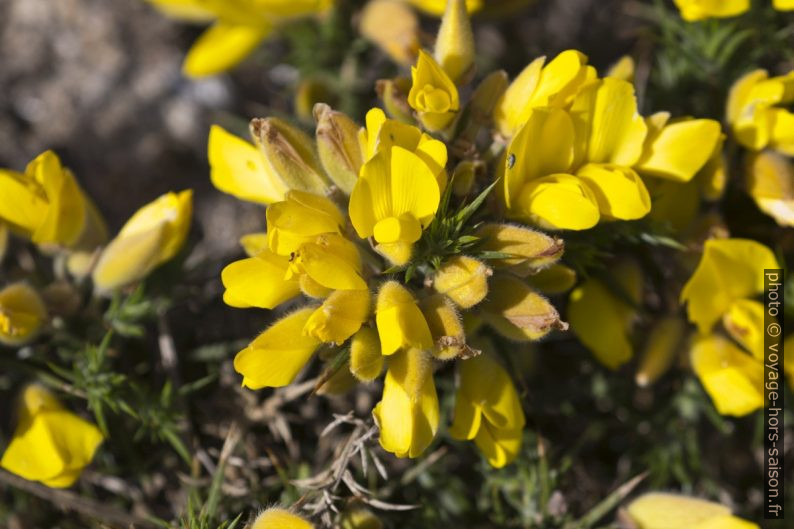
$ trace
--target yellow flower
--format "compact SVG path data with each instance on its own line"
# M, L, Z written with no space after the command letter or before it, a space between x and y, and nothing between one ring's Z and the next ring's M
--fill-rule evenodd
M314 525L297 515L285 509L277 507L271 507L258 515L251 526L251 529L313 529Z
M138 210L125 224L114 239L104 248L92 274L95 287L100 292L111 291L142 279L158 266L171 259L182 247L189 231L192 212L192 191L187 190L179 193L167 193Z
M488 293L488 279L492 274L491 269L476 259L465 256L455 256L445 261L438 271L433 281L433 285L436 291L447 296L458 306L465 309L471 308L485 298Z
M679 354L682 340L686 327L685 321L677 316L669 316L659 320L649 331L641 362L635 376L636 383L642 387L649 386L666 373Z
M412 84L408 97L408 104L419 113L419 118L425 128L431 131L440 131L446 129L451 123L460 108L459 95L454 83L433 57L423 50L420 49L416 66L412 66Z
M199 77L217 74L232 68L246 57L280 24L292 18L324 12L332 4L332 0L242 0L231 2L224 0L147 0L167 15L194 21L214 21L213 25L203 33L190 49L183 65L183 70L186 75L193 77Z
M749 299L739 299L732 304L724 314L722 319L723 325L728 334L748 352L760 361L764 361L764 306L761 302Z
M325 300L321 306L314 311L304 327L304 333L314 337L323 342L341 344L356 333L368 318L370 313L370 290L336 290Z
M413 244L420 239L422 231L432 220L439 206L440 192L435 174L422 158L401 147L395 146L389 151L380 151L364 165L350 198L349 213L353 226L361 238L373 237L377 243L376 249L397 265L405 264L411 257Z
M635 168L643 174L685 182L691 180L711 159L715 150L720 147L722 134L720 125L716 120L687 118L670 121L670 115L666 112L660 112L647 118L646 122L649 132L645 142L643 154Z
M382 399L374 408L373 415L380 430L380 443L384 450L393 453L398 457L417 457L424 451L434 438L438 427L439 417L438 400L432 374L432 361L428 352L415 348L409 348L390 357L388 370L385 378Z
M9 238L9 231L8 227L6 223L0 220L0 262L1 264L5 256L8 248Z
M316 138L319 157L324 169L339 189L349 195L352 191L363 163L363 149L359 139L361 128L342 112L334 111L327 104L319 103L314 106L313 113L317 123L316 132Z
M749 149L759 151L767 147L787 155L794 155L794 114L784 107L794 101L794 71L782 76L769 78L766 70L756 70L745 75L735 82L731 88L727 104L727 119L738 142Z
M778 10L785 11L794 10L794 0L773 0L773 7Z
M38 293L30 286L22 282L17 282L6 286L0 292L0 344L15 346L33 340L47 318L47 309Z
M496 267L504 268L515 274L523 277L535 273L552 265L561 257L564 249L564 244L562 240L522 226L508 224L488 223L477 230L476 234L481 240L480 248L484 251L496 252L510 256L488 261Z
M419 21L414 11L399 0L372 0L366 4L362 12L359 27L362 36L376 45L386 53L396 62L405 66L411 65L415 62L420 45L419 40Z
M449 360L460 356L467 352L465 331L461 318L449 298L442 295L436 294L423 299L421 303L421 309L435 344L432 350L433 356L440 360Z
M568 325L560 320L558 312L545 298L536 292L523 281L513 276L496 274L490 281L490 295L481 306L481 315L485 321L499 333L507 338L518 341L527 341L538 340L554 329L566 330Z
M447 0L406 0L423 11L436 16L441 16L445 11L447 4ZM466 0L465 3L469 13L473 13L483 8L485 1L483 0Z
M383 355L392 355L398 351L413 348L429 351L433 346L433 340L427 323L412 294L397 281L386 281L381 287L377 297L376 310L376 322Z
M317 236L313 242L304 243L290 255L290 264L283 279L290 280L298 276L302 280L307 277L312 283L330 290L365 290L367 286L365 280L361 277L362 266L359 253L355 245L343 236L335 233L328 233ZM313 297L312 292L303 292ZM318 297L325 297L328 293Z
M226 266L221 273L221 278L225 289L223 297L225 303L231 306L239 308L255 307L272 309L284 302L297 296L301 292L297 277L290 280L284 279L289 267L289 258L275 254L266 249L252 257L236 261Z
M479 356L462 361L460 368L460 380L455 402L454 420L449 433L454 438L464 440L474 440L477 446L493 467L500 468L512 462L517 456L520 450L525 418L518 395L510 377L502 366L493 359L493 344L486 342L476 345L484 350Z
M746 353L726 338L716 334L697 337L691 349L690 356L693 369L713 401L718 412L724 415L744 416L764 406L763 382L764 363Z
M651 211L651 199L645 184L633 169L619 165L607 164L586 164L577 171L576 176L587 184L594 194L600 213L604 219L613 219L632 220L642 218Z
M701 259L694 273L682 290L681 301L686 302L689 320L697 325L700 332L705 334L710 331L714 323L718 321L736 300L754 297L763 291L764 284L763 269L776 269L780 267L771 249L755 241L743 239L716 239L706 241Z
M294 189L321 195L327 193L330 183L320 165L311 140L305 133L277 118L253 119L250 127L256 146L229 133L217 125L211 126L208 143L208 155L210 166L210 175L213 185L220 190L241 199L267 205L284 199L288 190Z
M315 309L310 306L298 310L279 320L261 334L234 357L234 369L243 376L242 386L252 389L260 389L266 387L280 387L290 384L309 360L321 342L316 338L302 332Z
M593 278L588 279L571 293L569 298L568 315L571 327L579 339L595 356L597 360L610 369L616 369L631 359L633 355L633 349L630 338L630 328L636 316L636 311L629 301L639 305L641 300L642 278L639 268L629 261L613 267L612 276L628 300L621 298L618 294L614 293L600 280Z
M374 380L380 376L384 363L384 357L381 353L381 346L376 330L369 327L362 327L353 337L350 344L350 371L356 378L362 381L367 382Z
M627 513L638 529L760 529L758 525L731 515L731 509L720 504L696 498L667 493L648 493L634 500L627 508Z
M40 386L30 385L23 391L19 408L19 423L0 461L0 467L29 480L41 482L49 487L62 488L71 486L78 478L84 467L90 463L103 437L97 427L64 408L53 395Z
M595 77L595 70L587 65L587 56L575 50L565 50L547 64L545 64L546 57L539 57L529 64L509 86L497 103L494 112L494 121L499 132L506 137L512 137L528 120L534 109L545 107L563 107L568 105L573 97L584 82Z
M794 166L787 158L768 150L750 156L746 176L747 190L760 210L770 216L781 226L794 227Z
M474 63L475 47L471 24L464 0L449 0L439 29L434 50L434 56L437 62L453 81L458 82L472 69Z
M91 202L84 194L70 170L62 166L59 157L52 151L45 151L28 164L24 173L0 168L0 220L8 225L12 231L20 234L40 245L50 245L71 248L80 246L90 250L105 241L104 223ZM83 233L98 230L96 240L82 241ZM84 242L94 244L89 247Z
M633 82L634 80L636 65L632 57L628 55L624 55L610 67L605 76L620 79L629 82Z
M288 256L298 251L302 244L313 242L319 234L340 233L345 221L344 216L331 200L325 197L301 191L294 190L287 193L284 201L275 203L268 207L266 212L268 248L277 255Z
M739 15L750 9L750 0L673 0L681 13L683 19L690 22L712 18L725 18Z

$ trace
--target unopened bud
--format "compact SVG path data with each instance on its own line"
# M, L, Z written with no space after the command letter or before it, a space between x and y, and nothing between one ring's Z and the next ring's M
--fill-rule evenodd
M396 78L394 79L381 79L376 82L376 93L383 103L385 109L391 118L407 123L414 123L412 111L407 100L407 96L411 88L411 80L407 78Z
M562 240L525 227L508 224L491 223L483 225L475 234L482 239L481 250L508 254L503 258L494 259L490 261L494 266L508 268L511 272L521 276L527 275L547 267L554 263L562 256L564 249L564 244Z
M448 360L460 356L466 352L466 344L465 333L461 319L455 308L449 299L442 295L436 294L421 301L420 307L426 320L435 344L432 354L440 360Z
M485 321L501 334L507 338L519 341L531 341L540 339L554 329L567 330L568 324L560 320L559 314L554 306L544 297L532 289L522 280L509 275L496 275L491 279L489 299L482 305L482 314Z
M369 327L362 327L353 337L351 341L350 366L351 373L360 381L367 382L374 380L380 375L383 369L384 361L384 357L381 353L381 347L377 331Z
M465 0L448 0L438 33L434 52L435 58L451 79L457 83L472 74L475 54L475 47L471 24L467 10Z
M322 166L338 188L349 196L358 178L359 171L363 163L363 157L361 145L359 138L361 128L342 112L334 111L327 104L319 103L314 107L314 116L317 123L316 134L317 148Z
M459 306L463 308L470 308L483 300L488 293L488 279L492 273L491 269L478 260L465 256L457 256L446 261L435 276L433 284L436 291L447 296Z
M682 319L676 316L669 316L655 324L649 334L641 362L635 377L636 383L640 386L644 387L652 384L667 372L679 352L686 325Z

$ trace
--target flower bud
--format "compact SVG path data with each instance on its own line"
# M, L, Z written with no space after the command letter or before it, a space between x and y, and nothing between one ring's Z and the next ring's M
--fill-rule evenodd
M376 330L369 327L362 327L353 337L350 345L351 349L350 356L350 371L359 381L368 382L374 380L379 377L383 369L384 361L384 357L381 353L381 346Z
M446 261L440 268L435 276L433 284L436 291L447 296L462 308L470 308L483 300L488 293L488 279L492 274L491 269L478 260L465 256L456 256Z
M413 348L428 351L433 347L433 340L428 325L411 292L396 281L388 281L382 285L378 294L376 308L376 322L383 355L391 355L401 349Z
M92 275L95 287L101 293L111 291L142 279L158 266L174 257L184 244L190 225L192 209L192 190L187 190L179 193L167 193L137 211L127 222L112 241L103 250Z
M556 262L562 256L564 249L564 244L562 240L556 237L551 237L535 230L521 226L506 224L488 223L477 230L476 235L482 242L480 247L483 251L496 252L503 254L509 254L509 257L489 260L495 266L505 268L518 275L524 276L545 268Z
M431 55L420 49L416 66L412 67L412 83L408 98L409 106L417 111L421 122L427 130L437 132L446 129L452 122L460 108L459 94L453 82Z
M319 103L314 107L314 116L317 124L316 131L317 148L322 166L338 188L342 190L346 195L350 194L357 180L363 161L362 149L359 139L361 128L342 112L334 111L327 104Z
M370 312L370 290L336 290L326 298L322 305L314 311L304 327L303 332L325 343L334 343L340 345L356 332L367 319Z
M448 0L438 33L435 46L434 57L439 64L454 82L458 83L465 77L471 74L474 65L475 47L471 24L464 0Z
M47 317L47 310L40 296L32 287L22 282L17 282L9 285L0 290L0 343L13 346L20 345L33 339L41 328Z
M476 182L477 163L470 160L462 160L454 169L452 182L454 194L459 197L466 197L472 190Z
M0 467L27 480L38 481L51 488L65 488L71 486L78 478L83 470L91 461L103 438L102 434L96 426L64 408L62 404L48 391L37 385L30 385L23 391L18 411L19 421L17 427L0 460Z
M490 292L489 297L481 307L482 315L486 322L502 335L510 339L518 341L532 341L540 339L554 329L563 330L568 329L568 324L561 321L556 308L543 297L532 289L523 281L515 277L507 275L495 275L490 282Z
M413 113L407 99L409 91L411 90L411 80L407 78L400 77L392 79L383 79L376 81L376 92L384 107L390 117L405 123L414 123Z
M251 121L250 130L256 145L273 171L288 189L296 189L320 195L327 194L330 184L318 162L311 139L304 133L281 119L275 118L256 118Z
M636 383L642 387L651 385L668 371L680 350L686 326L684 321L676 316L669 316L656 323L649 333L640 365L635 376Z
M341 529L382 529L384 524L375 516L373 512L368 509L361 507L354 507L345 512L343 515L341 523Z
M367 3L361 14L361 21L359 27L362 36L373 43L391 57L396 63L406 66L413 64L420 46L419 41L419 22L415 13L405 3L394 0L374 0Z
M432 354L440 360L449 360L460 356L467 352L466 337L462 321L454 306L449 299L442 295L436 294L421 301L420 306L435 343Z
M314 525L297 515L285 509L277 507L272 507L259 514L252 524L251 529L313 529Z

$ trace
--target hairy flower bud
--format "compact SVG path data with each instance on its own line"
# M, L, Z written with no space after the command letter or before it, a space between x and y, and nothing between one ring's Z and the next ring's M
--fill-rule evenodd
M391 355L402 349L413 348L429 351L433 346L433 341L428 325L411 292L396 281L388 281L382 285L378 294L376 310L376 322L383 355Z
M314 108L314 116L317 124L316 131L317 148L322 166L338 188L349 196L357 180L363 161L362 147L359 140L361 128L342 112L334 111L327 105L319 102Z
M540 339L554 329L564 330L568 327L567 323L561 321L557 309L542 296L529 287L524 281L509 275L495 275L490 282L490 292L489 297L481 307L482 315L486 322L498 332L507 338L519 341L531 341Z
M465 256L457 256L446 261L435 276L433 284L436 291L447 296L462 308L470 308L483 300L488 293L488 279L492 273L491 269L478 260Z
M327 343L331 342L340 345L357 331L370 315L370 290L336 290L326 299L321 306L314 311L305 326L303 332L320 340Z
M435 59L455 83L459 82L471 73L474 63L475 47L471 24L467 10L465 0L449 0L446 7L437 36L434 53Z
M420 306L436 346L431 350L435 357L441 360L449 360L463 355L467 352L465 331L460 317L451 301L443 295L437 294L421 300Z
M526 227L509 224L489 223L477 230L476 235L482 242L480 247L483 251L496 252L510 255L503 258L490 260L496 267L505 268L518 275L524 276L545 268L556 262L563 254L564 244L561 238L551 237L540 232Z
M252 524L251 529L313 529L314 525L297 515L285 509L277 507L272 507L259 514Z
M458 91L453 82L433 57L424 51L420 50L416 66L412 67L412 84L408 97L408 102L411 107L418 112L419 119L428 131L441 131L447 128L452 122L460 108L460 104Z
M369 327L362 327L352 338L350 346L350 369L353 375L358 379L365 382L374 380L382 373L385 358L381 353L381 346L376 330Z
M41 297L32 287L22 282L17 282L6 286L0 292L0 343L13 346L22 344L33 339L39 331L47 318L47 310Z

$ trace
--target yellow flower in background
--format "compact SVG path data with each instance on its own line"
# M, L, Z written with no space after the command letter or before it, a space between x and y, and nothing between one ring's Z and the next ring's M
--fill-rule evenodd
M190 227L192 212L192 190L188 190L177 193L167 193L138 210L125 224L114 239L104 248L93 271L92 276L95 287L99 292L105 293L141 280L157 267L174 257L184 244Z
M637 307L642 299L642 272L634 262L622 262L612 268L611 276L620 292L609 288L605 282L595 278L590 278L571 292L569 299L568 316L571 328L578 338L595 356L598 361L610 369L616 369L631 359L634 353L630 333L631 327L636 317Z
M370 315L370 291L366 290L336 290L325 299L322 305L314 311L304 327L304 333L308 334L323 342L340 345L357 332Z
M211 126L208 143L208 154L211 180L215 187L240 199L267 205L284 199L287 192L292 189L323 195L329 190L330 181L323 171L310 138L300 130L277 118L253 119L250 128L256 146L229 133L217 125Z
M763 151L756 154L751 154L746 168L746 182L747 190L760 210L770 216L781 226L794 227L794 165L790 160L779 154L769 151Z
M723 326L731 337L758 360L764 360L764 306L761 302L749 299L741 299L734 302L724 314L722 320Z
M683 340L686 329L686 322L678 316L668 316L658 320L648 334L641 361L635 376L636 383L642 388L652 384L667 372L683 349Z
M45 151L28 164L24 173L0 168L0 219L13 231L40 245L93 250L95 246L104 242L106 235L103 221L92 202L87 198L70 170L62 166L59 157L53 151ZM83 238L86 233L95 236Z
M251 529L313 529L314 525L297 515L285 509L277 507L271 507L258 515L251 526Z
M634 59L629 55L624 55L610 67L605 76L623 80L629 82L633 83L634 81L636 66Z
M379 47L397 63L406 66L414 64L420 47L419 36L420 30L418 17L413 10L400 0L371 0L363 8L359 25L359 30L364 38L372 42Z
M518 395L511 379L506 371L493 357L493 345L488 342L475 344L484 351L474 358L462 361L460 368L460 380L456 396L453 423L450 429L450 435L454 438L464 440L474 440L477 446L492 466L500 468L512 462L520 451L525 418Z
M773 4L774 8L778 10L785 11L794 10L794 0L773 0Z
M22 281L8 285L0 290L0 344L12 346L20 345L33 339L47 319L47 309L39 294L31 287Z
M746 74L734 83L729 93L726 114L734 136L739 143L749 149L757 151L768 148L794 157L794 113L785 107L794 101L794 71L782 76L770 78L766 70L759 69Z
M459 94L454 82L435 60L432 56L420 49L416 65L412 67L412 84L408 97L408 103L410 107L417 111L421 122L429 131L441 131L447 128L452 122L460 108Z
M445 12L447 5L447 0L403 0L415 6L421 10L429 14L440 16ZM473 13L482 9L485 4L485 0L466 0L465 4L469 13Z
M674 0L674 2L679 9L683 19L690 22L712 18L723 18L737 16L749 10L750 6L750 0Z
M217 74L233 68L244 59L281 24L295 18L324 12L333 4L333 0L239 0L232 2L225 0L146 0L167 15L195 22L213 21L213 25L203 33L190 49L183 64L183 70L186 75L193 77L199 77Z
M380 429L380 443L384 450L393 453L398 457L418 457L432 441L437 431L439 419L439 405L432 373L432 361L428 352L412 347L391 355L384 383L382 400L375 406L373 413L376 423Z
M436 176L426 162L419 156L401 147L393 146L390 151L380 151L364 165L350 198L349 213L353 225L360 238L373 237L377 244L376 249L397 265L405 264L411 257L414 243L420 239L423 230L433 218L439 206L440 191Z
M24 388L18 410L19 420L17 427L0 461L0 467L10 472L32 481L38 481L49 487L62 488L71 486L78 478L83 469L90 463L104 437L96 426L69 411L48 391L36 384Z
M638 529L760 529L758 525L732 515L730 509L720 504L692 497L668 493L649 493L639 497L630 503L626 510L629 517Z
M428 351L433 347L433 340L428 325L411 292L395 280L383 283L378 293L376 305L376 322L383 355L392 355L399 351L413 348Z
M689 320L697 325L701 333L708 333L714 325L732 305L737 300L754 297L762 292L764 287L764 269L776 269L780 268L776 258L770 249L755 241L744 239L712 239L705 242L703 254L695 271L681 292L681 301L687 303L687 311Z
M449 0L438 32L434 50L434 57L438 63L454 82L460 82L466 74L470 72L474 64L475 52L475 47L471 24L464 0Z
M508 138L516 134L528 119L534 109L544 107L566 107L585 81L595 78L595 70L587 64L587 56L575 50L565 50L547 64L545 64L546 57L539 57L529 64L513 81L498 101L494 109L494 120L497 128L502 135Z
M290 384L310 359L320 344L320 340L304 332L304 328L314 312L314 307L304 307L282 318L268 328L234 357L234 369L243 376L242 386L252 389L260 389L266 387L280 387Z

